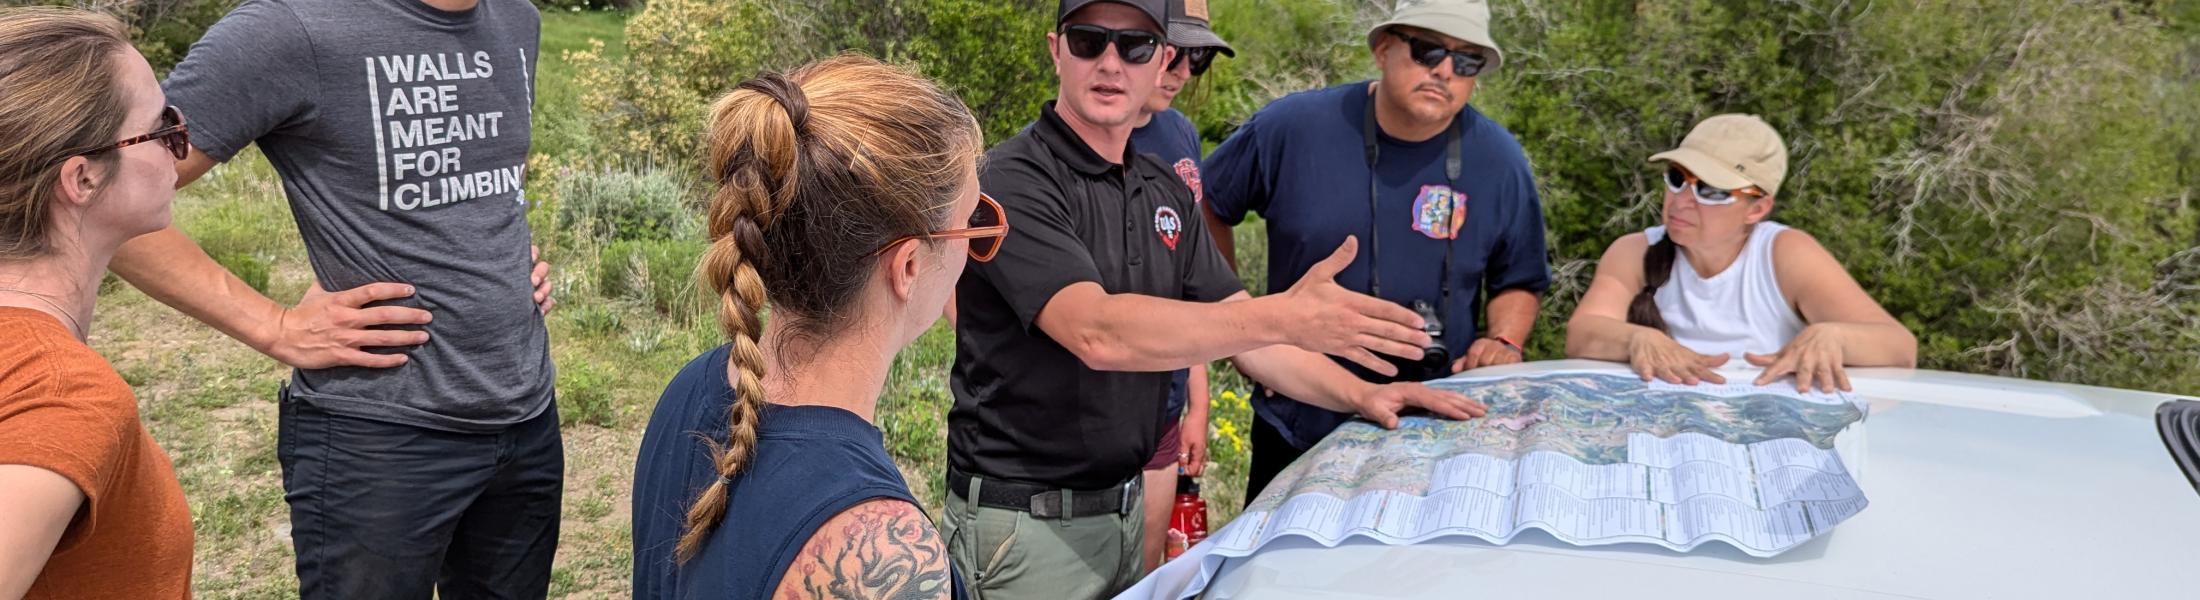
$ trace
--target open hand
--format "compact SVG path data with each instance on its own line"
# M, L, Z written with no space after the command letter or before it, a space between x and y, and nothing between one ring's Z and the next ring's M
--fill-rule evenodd
M1396 375L1396 366L1376 356L1376 352L1417 360L1432 338L1422 330L1424 322L1416 313L1400 305L1346 289L1334 282L1336 274L1352 263L1357 253L1356 237L1349 236L1334 254L1311 267L1291 289L1281 295L1288 298L1297 311L1288 328L1295 333L1291 344L1310 351L1341 357L1384 375Z
M1398 413L1409 407L1418 407L1448 419L1463 420L1484 416L1488 410L1486 406L1457 392L1435 389L1419 383L1394 383L1381 385L1370 384L1353 402L1361 416L1387 429L1396 428L1399 419Z
M1750 364L1765 368L1755 384L1765 385L1783 376L1794 375L1798 392L1810 391L1814 384L1822 391L1830 393L1837 388L1841 391L1852 391L1851 385L1845 373L1843 344L1838 330L1829 325L1820 324L1806 327L1779 352L1771 355L1745 354L1745 358Z
M1643 329L1633 336L1628 345L1631 368L1646 382L1656 379L1675 384L1692 385L1706 381L1716 384L1726 383L1724 377L1714 370L1730 360L1730 354L1706 355L1697 353L1683 346L1669 336L1659 332Z
M412 346L425 343L429 336L425 331L381 329L376 327L392 325L424 325L432 320L430 313L421 309L396 306L366 307L371 303L413 296L414 286L392 283L375 283L334 293L326 292L315 282L295 306L285 309L278 320L275 338L263 352L283 363L300 369L319 369L343 366L390 368L406 364L408 357L401 354L378 354L366 352L365 348Z

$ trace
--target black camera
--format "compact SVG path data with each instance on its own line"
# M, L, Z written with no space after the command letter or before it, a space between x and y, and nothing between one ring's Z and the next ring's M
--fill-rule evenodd
M1415 300L1408 306L1425 321L1424 330L1431 338L1430 343L1422 349L1421 357L1416 360L1384 355L1399 371L1392 381L1421 382L1451 376L1450 366L1452 358L1443 340L1444 325L1434 306L1423 300Z

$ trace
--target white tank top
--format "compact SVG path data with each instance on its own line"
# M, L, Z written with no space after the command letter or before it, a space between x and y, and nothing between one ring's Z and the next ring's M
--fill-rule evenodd
M1686 348L1708 355L1729 353L1733 362L1743 361L1743 353L1771 354L1780 350L1806 326L1780 289L1774 269L1773 252L1777 235L1789 227L1767 220L1754 226L1738 259L1725 270L1708 278L1699 276L1683 251L1677 253L1668 282L1659 288L1653 297L1672 337ZM1662 239L1666 228L1659 226L1644 231L1651 245Z

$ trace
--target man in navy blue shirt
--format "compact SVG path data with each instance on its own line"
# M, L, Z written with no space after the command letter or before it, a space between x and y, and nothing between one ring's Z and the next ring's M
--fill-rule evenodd
M1489 10L1482 0L1430 0L1401 7L1392 19L1373 28L1368 36L1382 78L1287 96L1262 109L1208 157L1203 167L1209 226L1219 248L1236 264L1229 229L1251 211L1266 218L1270 293L1288 289L1349 236L1358 236L1362 257L1336 276L1337 284L1407 306L1424 305L1441 321L1440 352L1429 358L1427 370L1404 369L1401 377L1436 378L1467 369L1519 361L1549 277L1541 207L1530 166L1513 135L1468 105L1479 75L1496 69L1502 57L1489 34ZM1308 405L1266 390L1256 394L1252 460L1246 496L1249 501L1285 466L1352 416ZM1378 383L1392 379L1346 363L1355 373Z

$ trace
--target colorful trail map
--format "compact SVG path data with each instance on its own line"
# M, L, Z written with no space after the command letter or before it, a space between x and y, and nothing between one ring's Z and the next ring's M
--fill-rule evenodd
M1543 530L1564 543L1583 546L1647 542L1685 553L1708 541L1721 541L1755 557L1770 557L1802 544L1863 510L1869 503L1833 448L1834 436L1866 418L1865 405L1849 394L1798 393L1788 386L1646 384L1630 374L1610 372L1557 372L1530 376L1444 379L1427 385L1459 391L1491 407L1487 416L1463 422L1412 416L1390 431L1364 421L1348 422L1287 468L1239 517L1187 556L1204 572L1193 578L1203 583L1224 558L1249 556L1271 541L1296 535L1330 546L1356 536L1391 544L1412 544L1443 537L1468 536L1503 545L1528 529Z

